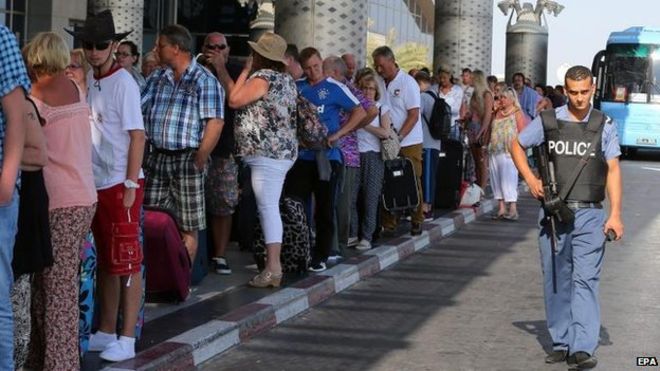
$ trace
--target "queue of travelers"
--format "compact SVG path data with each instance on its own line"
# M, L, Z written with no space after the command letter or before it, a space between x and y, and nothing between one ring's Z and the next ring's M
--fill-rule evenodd
M174 24L160 30L155 46L141 58L137 44L125 39L131 32L116 33L110 10L89 16L80 30L70 32L83 48L70 50L56 33L39 33L20 51L12 33L0 26L0 56L5 66L0 73L3 94L0 126L0 369L25 368L52 370L79 370L78 273L82 243L91 230L98 254L98 324L89 341L89 351L100 352L101 359L113 362L134 358L136 333L143 296L139 227L143 205L172 209L191 262L198 252L199 232L208 228L213 235L212 262L217 274L232 274L227 255L234 214L240 198L239 167L247 166L267 253L265 268L248 282L253 287L279 287L283 280L281 256L283 233L279 202L283 195L296 197L305 203L315 240L309 271L320 272L354 248L361 252L373 248L375 236L388 237L400 233L403 216L380 208L385 165L381 152L383 139L397 139L401 156L412 163L419 195L418 206L410 211L410 235L421 235L423 221L433 219L437 179L443 175L437 164L444 142L430 136L428 124L436 97L450 106L451 124L449 139L463 144L474 169L465 173L464 180L491 190L499 206L492 219L517 220L518 174L510 156L508 144L549 101L552 107L563 99L556 93L545 92L545 101L516 74L511 87L478 70L462 69L459 82L448 67L442 66L433 74L424 68L408 74L399 68L394 52L387 45L376 48L370 57L373 68L361 67L354 54L324 56L314 47L299 49L271 31L250 43L251 55L242 66L234 62L226 36L216 31L207 35L197 56L190 31ZM313 104L327 133L326 148L302 148L298 142L296 118L299 95ZM129 262L117 260L117 225L130 230L120 241L138 258ZM329 161L329 174L323 175L316 164L319 158ZM12 297L23 304L12 310L9 292L15 280ZM27 234L25 220L41 220Z

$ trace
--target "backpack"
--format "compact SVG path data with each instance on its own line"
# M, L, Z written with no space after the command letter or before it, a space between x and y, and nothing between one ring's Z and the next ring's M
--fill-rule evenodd
M441 98L431 90L427 90L425 93L429 94L434 100L433 108L432 109L430 119L428 119L422 115L427 124L431 136L437 140L447 140L451 129L452 119L451 106L442 98Z

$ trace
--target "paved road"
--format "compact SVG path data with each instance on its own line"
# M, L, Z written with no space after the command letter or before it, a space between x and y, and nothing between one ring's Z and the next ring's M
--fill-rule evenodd
M546 366L542 361L550 342L545 326L535 222L537 203L525 195L520 204L521 219L517 222L493 221L483 218L463 228L451 237L338 295L246 344L202 364L201 370L545 370L566 370L565 365ZM601 345L597 353L600 370L634 370L636 356L649 355L660 357L660 276L660 196L656 190L660 181L660 155L645 155L636 160L622 162L625 179L625 198L624 219L627 227L625 240L608 247L602 279L602 314Z

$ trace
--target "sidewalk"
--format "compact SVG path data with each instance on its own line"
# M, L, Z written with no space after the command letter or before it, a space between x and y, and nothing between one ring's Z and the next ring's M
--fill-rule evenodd
M361 254L351 249L355 254L324 272L296 277L287 277L286 285L279 290L247 288L246 282L254 273L243 269L243 265L251 263L249 255L243 252L235 252L230 261L234 273L230 276L222 276L210 273L198 287L194 288L190 298L180 305L162 304L148 304L143 335L137 345L138 354L134 359L116 364L102 363L97 353L86 354L82 370L182 370L193 369L205 361L295 316L364 279L379 272L435 242L453 233L463 225L492 210L495 203L491 200L485 200L479 208L458 210L449 212L430 222L424 223L422 236L412 237L407 233L391 239L381 239L376 247Z

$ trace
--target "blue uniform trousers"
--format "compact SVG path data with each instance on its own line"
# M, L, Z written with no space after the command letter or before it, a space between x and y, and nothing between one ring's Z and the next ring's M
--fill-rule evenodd
M600 275L604 254L605 236L603 231L606 215L604 209L585 208L576 210L574 223L570 225L556 223L558 235L556 240L558 252L555 258L555 266L557 285L557 292L553 294L552 271L552 248L550 236L550 225L541 225L539 240L540 252L544 281L545 306L548 329L553 342L553 350L567 350L572 354L581 351L593 354L598 344L600 327L600 310L598 298ZM541 209L539 220L541 221L545 213Z

